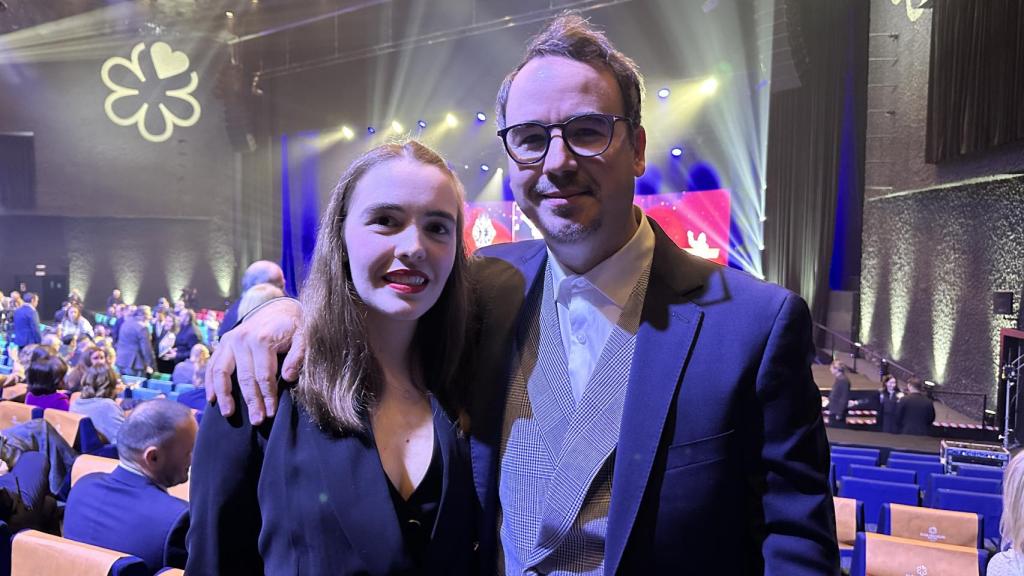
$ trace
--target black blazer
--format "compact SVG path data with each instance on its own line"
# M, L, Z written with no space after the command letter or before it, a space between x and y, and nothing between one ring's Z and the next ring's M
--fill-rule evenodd
M399 574L474 574L476 565L476 506L467 443L434 399L434 428L440 447L443 466L442 496L425 567L418 571L405 547L385 475L372 437L357 435L340 436L321 430L285 390L275 419L253 429L236 383L233 393L237 408L234 415L226 420L215 407L205 412L194 455L190 497L193 518L188 537L190 558L185 572L193 576L221 574L349 574L372 575Z
M911 393L904 396L900 401L897 408L901 434L909 434L926 436L930 434L935 415L934 402L922 393Z

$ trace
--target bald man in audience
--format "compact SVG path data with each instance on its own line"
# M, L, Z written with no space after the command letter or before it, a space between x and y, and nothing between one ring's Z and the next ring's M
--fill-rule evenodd
M220 324L217 337L220 338L234 327L240 317L245 314L239 314L240 304L248 291L255 286L263 284L269 284L278 289L284 294L285 287L285 280L283 271L277 263L266 260L260 260L251 264L246 270L242 278L242 294L227 310Z
M120 464L113 472L88 474L72 488L67 504L64 523L64 536L70 539L131 554L142 559L152 574L164 567L184 568L187 559L186 538L189 525L188 503L168 494L166 489L187 481L198 427L190 409L185 405L163 399L141 403L126 419L117 436Z

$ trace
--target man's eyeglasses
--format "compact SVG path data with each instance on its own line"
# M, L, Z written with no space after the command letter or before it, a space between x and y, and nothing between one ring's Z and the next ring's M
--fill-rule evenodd
M548 152L552 137L551 131L555 128L561 129L561 137L572 153L579 157L593 157L604 153L610 146L614 132L614 126L617 121L630 122L628 118L616 115L595 113L576 116L561 123L545 124L530 122L510 126L496 132L502 139L507 152L514 161L520 164L532 164L542 161Z

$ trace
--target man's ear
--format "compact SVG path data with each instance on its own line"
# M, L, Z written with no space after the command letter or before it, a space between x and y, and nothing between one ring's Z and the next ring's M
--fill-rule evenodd
M645 174L646 164L645 154L646 148L646 133L643 126L637 126L633 132L633 141L634 157L633 162L634 176L638 178Z
M143 456L143 460L146 466L151 470L155 469L159 463L162 456L158 447L150 446L145 449Z

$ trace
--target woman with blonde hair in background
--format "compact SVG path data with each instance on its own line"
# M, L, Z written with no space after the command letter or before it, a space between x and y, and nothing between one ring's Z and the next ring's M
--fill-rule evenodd
M1012 459L1004 471L1003 488L1003 511L1000 523L1000 532L1005 550L994 556L989 563L986 576L1024 576L1024 451L1020 451Z

